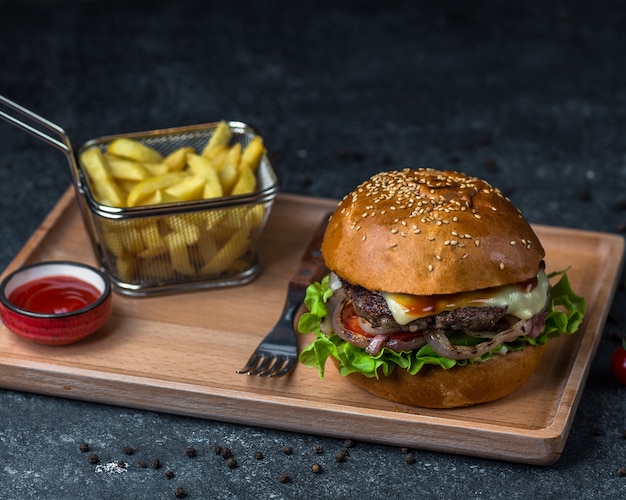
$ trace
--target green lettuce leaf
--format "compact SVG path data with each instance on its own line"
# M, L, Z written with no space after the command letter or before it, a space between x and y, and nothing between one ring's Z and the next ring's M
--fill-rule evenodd
M550 301L544 328L541 334L534 338L524 336L503 345L477 359L469 360L453 360L439 355L427 344L416 350L398 353L385 347L375 356L369 355L365 350L352 345L336 335L327 336L320 329L320 324L328 313L326 303L332 295L328 276L308 287L304 303L308 310L299 318L298 331L304 334L314 333L316 337L301 353L299 359L305 365L318 370L319 377L323 379L326 362L330 356L339 361L339 373L343 376L353 373L359 373L368 377L388 376L397 367L405 369L411 374L416 374L426 365L434 365L446 369L471 363L485 361L501 352L520 350L529 345L545 344L548 339L564 334L570 335L578 331L583 321L586 310L585 299L575 294L571 287L565 271L550 274L550 278L560 275L559 281L551 287ZM477 340L473 338L461 336L450 341L454 343L466 345Z

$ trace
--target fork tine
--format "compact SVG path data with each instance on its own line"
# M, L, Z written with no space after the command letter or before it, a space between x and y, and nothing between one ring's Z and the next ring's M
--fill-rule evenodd
M268 366L269 366L273 359L271 356L267 356L263 354L259 358L258 365L253 369L248 372L249 375L257 375L262 376Z
M265 376L271 377L274 376L281 376L280 373L282 373L285 363L288 362L288 358L283 355L275 356L273 362L263 374Z
M286 375L292 371L292 370L295 366L297 362L297 358L287 358L285 363L281 370L271 376L278 377L280 377Z
M244 367L236 372L236 373L241 374L246 374L250 375L251 374L251 370L256 366L261 356L260 355L256 350L250 357Z

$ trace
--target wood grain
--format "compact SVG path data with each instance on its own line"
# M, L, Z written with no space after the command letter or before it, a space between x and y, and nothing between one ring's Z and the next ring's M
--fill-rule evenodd
M600 233L534 225L547 253L547 271L570 268L569 277L575 290L587 298L588 311L583 330L572 337L553 340L538 370L523 387L508 397L493 403L451 410L430 410L399 405L374 396L342 380L330 365L324 380L319 380L316 371L300 366L288 378L264 379L235 374L281 313L287 285L314 230L322 218L337 205L335 200L279 194L259 247L262 272L254 282L243 286L148 298L130 298L115 294L113 315L109 323L95 335L79 343L63 347L46 347L29 343L0 326L0 384L5 388L272 428L528 463L549 464L557 460L563 449L605 323L622 263L624 244L622 237ZM73 193L70 188L2 275L29 262L65 259L95 264ZM301 346L310 339L302 334Z

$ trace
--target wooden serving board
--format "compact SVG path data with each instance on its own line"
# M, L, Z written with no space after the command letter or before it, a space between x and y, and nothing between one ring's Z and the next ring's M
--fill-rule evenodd
M560 458L612 300L622 263L624 240L614 235L542 226L534 226L546 249L548 271L568 268L573 288L587 299L588 313L582 332L553 340L536 374L514 394L493 403L451 410L433 410L410 407L380 399L345 381L330 366L323 381L314 370L301 365L287 378L267 379L236 374L264 334L274 325L281 312L287 284L313 232L323 216L337 205L334 200L279 194L260 244L261 275L249 285L149 298L130 298L115 294L113 317L101 331L80 343L63 347L47 347L29 343L0 325L0 383L4 388L271 428L519 462L549 464ZM3 274L25 264L45 260L70 260L96 264L70 188ZM301 335L301 347L310 339Z

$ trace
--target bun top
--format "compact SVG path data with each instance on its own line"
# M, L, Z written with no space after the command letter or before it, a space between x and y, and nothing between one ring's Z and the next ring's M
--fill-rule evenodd
M480 289L525 281L536 276L545 254L543 247L529 224L518 209L496 189L484 181L458 172L427 169L381 172L360 185L343 199L330 219L322 244L322 254L328 268L351 283L372 290L419 295L447 294Z

